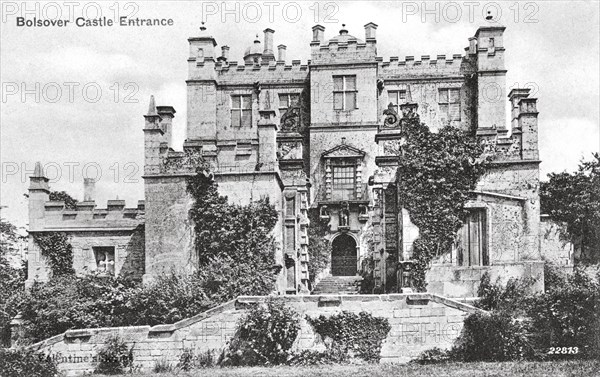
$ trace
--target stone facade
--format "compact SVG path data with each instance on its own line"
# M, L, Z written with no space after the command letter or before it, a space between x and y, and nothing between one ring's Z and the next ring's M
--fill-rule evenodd
M495 276L543 276L540 224L538 139L536 98L530 98L528 89L513 89L508 95L512 120L505 120L506 74L502 25L479 27L462 54L382 59L377 56L376 24L364 25L364 41L351 35L345 27L327 41L323 25L313 26L310 61L285 61L286 45L278 45L278 57L274 57L274 30L264 30L264 50L258 39L249 47L241 63L229 59L229 46L222 46L220 57L216 50L217 40L202 26L200 35L189 38L187 93L187 138L181 152L175 150L171 139L175 109L170 106L156 106L152 97L144 127L145 166L144 170L145 202L132 211L112 202L104 213L86 201L74 214L47 200L47 183L41 172L31 179L30 212L32 231L64 230L70 232L76 245L76 270L88 266L94 247L115 247L116 266L138 266L146 282L167 269L194 270L193 226L187 217L191 202L184 183L201 160L210 164L222 194L234 202L243 204L267 195L281 216L274 232L280 247L275 259L281 270L276 290L289 294L308 291L308 208L319 211L321 219L329 220L330 230L326 237L332 243L332 263L326 271L335 275L355 275L368 257L373 257L376 286L385 286L390 275L395 275L397 263L411 259L412 243L419 233L397 199L394 155L390 151L398 141L397 124L388 117L406 110L416 112L434 131L447 124L475 133L495 154L493 167L482 178L467 205L472 212L453 251L435 261L428 275L429 291L453 297L474 297L481 272L489 271ZM43 259L29 265L44 279ZM32 242L30 258L38 258Z
M406 362L417 357L422 352L434 347L449 349L462 330L464 317L479 310L467 304L430 294L390 294L392 295L290 296L277 298L300 314L301 328L292 350L325 350L324 340L316 334L305 318L323 315L327 316L344 311L356 313L367 312L374 316L388 319L391 329L383 343L381 351L381 362ZM133 350L134 364L144 372L150 372L159 360L176 365L184 349L190 349L197 354L212 351L216 360L235 333L239 320L248 308L264 301L265 297L245 296L195 316L170 325L85 329L70 330L36 344L31 347L53 357L58 363L59 369L69 376L81 375L92 372L98 363L97 353L109 336L119 335Z

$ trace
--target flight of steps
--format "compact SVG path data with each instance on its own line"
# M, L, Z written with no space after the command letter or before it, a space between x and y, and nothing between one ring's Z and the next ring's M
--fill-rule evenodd
M329 294L359 294L359 284L363 277L357 276L328 276L330 277L325 277L318 282L315 287L311 293L312 295Z

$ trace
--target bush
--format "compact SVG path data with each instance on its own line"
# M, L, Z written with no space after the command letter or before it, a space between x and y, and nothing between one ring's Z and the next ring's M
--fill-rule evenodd
M94 373L113 375L118 374L123 374L128 367L130 370L133 366L133 346L129 349L126 343L117 335L108 337L102 348L98 352L99 363Z
M348 361L347 355L338 349L329 349L325 351L302 350L304 351L293 354L286 364L296 366L308 366L328 364L340 364Z
M498 310L511 312L515 312L520 308L527 309L523 307L525 297L529 296L531 291L531 286L535 283L535 279L529 278L510 278L505 285L500 283L500 277L496 280L495 285L491 283L490 275L487 271L481 278L478 290L478 295L481 299L474 305L484 310Z
M36 352L30 349L23 348L15 349L5 349L0 347L0 376L5 377L53 377L59 374L56 363L48 356Z
M585 358L600 358L600 284L582 270L576 268L573 274L567 275L560 285L551 287L546 293L534 296L529 307L528 314L532 321L535 343L537 348L547 353L551 347L577 347L577 353L564 356L570 358L578 357ZM563 356L554 354L552 358L559 358Z
M465 320L462 334L457 340L451 354L452 358L464 361L501 361L531 359L536 353L529 341L527 325L522 321L514 319L508 313L486 313L478 312L468 316Z
M188 348L183 351L180 357L177 367L184 371L188 371L193 369L202 368L207 368L211 367L215 365L214 353L213 350L207 350L206 352L195 354L192 349Z
M171 363L169 363L166 359L162 358L162 359L155 361L154 367L153 368L153 372L156 373L162 373L171 372L173 371L173 367Z
M72 275L64 275L51 279L48 283L37 282L33 285L24 297L19 307L24 321L24 336L32 341L39 341L73 328L87 328L106 327L124 325L137 318L137 313L128 309L127 304L132 296L139 287L132 281L125 279L106 277L91 275L83 277L76 277Z
M324 338L329 352L333 353L336 358L339 353L346 359L357 357L368 362L378 362L380 358L381 346L383 341L387 336L391 328L390 324L386 318L373 317L370 313L364 312L357 314L345 311L344 312L328 317L322 315L317 318L313 318L307 317L307 320L318 334ZM331 339L331 342L327 342L327 338Z
M422 352L417 359L410 361L412 362L424 365L443 363L450 361L451 357L451 353L449 351L440 349L440 348L435 347L433 348Z
M290 350L300 329L299 315L279 301L271 298L266 301L265 305L260 305L252 308L246 316L242 318L227 351L221 358L220 365L246 365L250 366L261 365L277 365L285 363L291 356Z

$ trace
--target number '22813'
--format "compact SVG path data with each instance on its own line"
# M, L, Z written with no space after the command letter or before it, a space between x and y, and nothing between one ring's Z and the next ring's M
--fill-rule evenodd
M569 354L575 354L579 353L579 348L577 347L550 347L548 354L556 354L554 355L562 354L560 355Z

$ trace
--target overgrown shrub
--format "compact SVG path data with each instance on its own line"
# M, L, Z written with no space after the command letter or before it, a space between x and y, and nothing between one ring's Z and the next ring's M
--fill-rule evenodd
M58 371L56 363L49 356L39 353L27 348L5 349L0 347L0 376L5 377L53 377L58 375Z
M250 366L261 365L277 365L285 363L291 356L291 349L300 329L300 322L298 314L292 309L287 307L280 301L271 298L263 305L258 305L250 310L240 321L236 333L230 342L229 349L221 356L220 365L246 365Z
M97 352L99 363L95 370L95 373L112 375L117 374L122 374L133 367L133 345L130 349L127 345L118 335L114 335L107 338L102 348Z
M300 352L294 353L287 363L288 365L297 366L308 366L328 364L340 364L348 362L348 356L339 349L328 349L324 351L304 350Z
M153 372L156 373L163 373L172 372L173 370L173 365L164 358L155 361L153 368Z
M421 353L418 358L411 361L411 362L423 365L435 364L449 362L451 359L451 352L435 347L434 348L426 350Z
M356 357L369 362L378 362L380 359L380 355L382 343L391 329L389 322L386 318L373 317L370 313L364 312L357 314L345 311L328 317L322 315L316 318L307 317L307 320L318 334L324 339L328 349L334 355L340 354L347 358L352 358ZM332 342L327 342L328 337Z
M537 348L547 352L553 347L577 347L577 354L569 353L563 356L559 354L553 354L553 358L565 357L596 358L600 358L600 286L599 282L582 270L576 268L572 274L568 274L560 285L552 286L543 294L535 295L532 299L528 309L528 315L531 319L534 333L534 340Z
M502 361L530 359L537 355L529 339L529 331L527 323L516 319L504 312L497 312L488 313L478 312L469 315L464 322L463 332L457 340L452 352L452 358L464 361Z
M158 276L152 282L132 291L124 309L128 314L127 318L123 321L122 325L151 325L173 323L195 315L216 306L215 302L206 296L203 279L195 275L187 275L172 271Z
M177 367L184 371L188 371L194 369L203 368L207 368L211 367L215 365L215 359L213 350L208 350L197 354L190 348L186 348L180 356L179 363L178 361Z
M311 286L315 283L315 280L321 272L323 272L329 264L331 259L331 248L330 243L325 237L329 232L328 220L322 220L320 217L320 210L317 208L312 208L308 210L309 225L307 232L309 242L308 245L308 251L310 263L308 265L309 279Z
M127 324L135 318L138 313L128 309L127 305L135 291L139 289L135 282L125 279L95 276L76 277L72 275L65 275L54 278L47 283L36 282L28 291L19 307L24 321L24 336L32 341L39 341L73 328L88 328L118 326Z
M535 283L535 279L529 278L511 278L504 284L500 283L500 278L496 279L496 282L492 284L489 273L485 272L481 278L478 293L479 301L474 305L485 310L496 310L507 311L515 314L519 309L526 310L526 306L523 300L531 294L531 286Z

